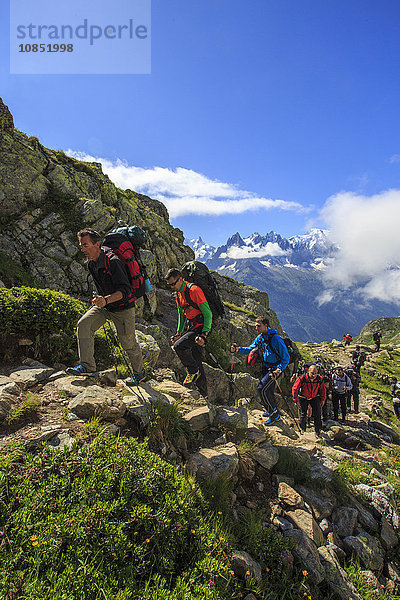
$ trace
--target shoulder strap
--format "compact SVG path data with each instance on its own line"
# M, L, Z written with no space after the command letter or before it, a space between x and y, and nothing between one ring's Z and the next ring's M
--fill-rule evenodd
M270 348L272 352L280 358L282 358L280 356L274 348L273 348L271 340L276 335L278 335L276 331L275 333L269 334L268 333L266 337L264 337L264 334L261 334L262 338L262 340L264 340Z
M184 288L184 293L185 299L187 303L188 304L194 308L198 308L198 306L191 298L190 294L190 290L193 284L191 283L187 283L185 289Z
M105 259L104 262L105 268L108 274L111 275L110 259L114 254L111 249L107 250L104 250L104 255Z

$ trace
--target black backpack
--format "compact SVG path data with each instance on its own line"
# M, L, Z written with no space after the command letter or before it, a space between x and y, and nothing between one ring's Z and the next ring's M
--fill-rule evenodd
M262 342L265 341L270 348L273 353L277 354L275 349L272 347L271 340L274 335L280 335L276 333L266 335L262 334L257 347L249 353L247 360L247 365L254 366L258 360L263 360L262 346ZM287 337L282 338L285 344L288 351L290 357L289 364L293 363L295 359L295 350L293 346L293 342ZM276 363L279 364L280 360Z
M181 269L183 276L188 283L193 283L202 289L203 292L210 307L213 317L213 323L217 318L225 316L225 309L218 291L217 285L208 268L205 264L198 261L189 261ZM199 307L191 300L188 288L188 285L185 290L185 297L187 304L195 308Z
M295 360L296 354L296 350L292 341L289 337L284 337L282 338L285 344L288 351L290 357L289 364L292 364Z

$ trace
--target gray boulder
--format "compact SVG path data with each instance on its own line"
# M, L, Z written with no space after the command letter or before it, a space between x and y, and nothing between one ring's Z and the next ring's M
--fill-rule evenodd
M304 502L302 496L290 486L284 482L280 482L278 489L278 497L281 503L289 507L296 508L301 508L304 506Z
M398 542L398 537L392 527L386 519L382 516L381 525L381 530L380 535L382 544L386 551L390 550L397 546Z
M231 558L231 567L235 574L239 576L243 577L249 572L251 576L260 582L262 578L262 572L261 565L250 556L247 552L243 551L233 551Z
M217 426L222 426L230 430L239 429L246 429L248 424L248 417L246 408L242 407L232 407L222 406L216 408L216 415L213 423Z
M258 397L257 386L259 381L248 373L238 373L233 375L234 387L234 393L235 397L247 397L254 398Z
M203 431L209 428L213 423L215 413L214 409L207 406L201 406L191 411L183 416L184 421L188 424L191 430L195 432Z
M341 537L345 537L352 536L357 523L358 513L356 509L350 507L342 506L335 510L333 514L333 521L334 531Z
M239 456L236 447L233 443L229 443L223 446L219 446L214 449L204 448L195 453L190 455L187 464L188 470L193 472L199 479L212 478L216 478L221 475L231 478L237 471L239 463Z
M292 551L295 557L302 566L307 570L310 580L317 585L323 581L325 577L325 571L321 563L320 557L316 546L312 540L302 531L298 529L291 529L284 531L284 536L294 541L296 544Z
M379 525L377 521L374 517L371 511L359 502L354 496L350 496L349 500L350 505L356 509L358 513L358 521L363 528L368 532L375 533L379 531Z
M290 519L294 524L296 528L302 531L314 542L317 547L321 546L324 542L324 538L323 533L321 529L318 524L310 513L301 509L297 509L293 511L289 511L285 513L285 518Z
M10 377L0 375L0 399L3 394L10 395L18 396L21 392L21 387Z
M374 537L365 532L363 532L356 536L351 536L347 537L343 540L347 551L355 554L366 568L375 571L381 571L384 564L384 556L385 554L379 541Z
M268 442L264 442L255 449L254 456L254 460L260 465L267 470L271 470L275 466L279 459L279 454L278 449Z
M336 500L335 497L331 496L326 497L319 493L304 486L297 485L295 488L301 495L311 507L314 515L317 520L321 520L326 518L330 516L336 504Z
M19 385L19 388L26 389L34 385L39 382L45 381L55 370L37 361L27 359L24 364L11 371L10 378Z
M400 526L400 517L396 509L392 504L389 498L385 494L382 489L378 489L375 487L369 486L365 484L358 484L354 488L364 493L370 502L370 506L380 515L385 518L394 529L398 529Z
M350 580L347 574L341 566L337 558L333 549L329 547L320 547L318 551L322 566L325 572L325 578L328 585L334 593L344 600L349 600L350 597L354 600L362 600L362 596L357 591L355 587Z
M208 398L211 403L220 403L227 404L230 396L230 383L228 377L225 372L218 368L212 367L204 362L204 369L207 380Z
M125 404L117 396L108 389L107 390L95 385L87 388L81 392L72 400L68 403L68 409L79 417L84 419L88 419L94 417L99 417L105 420L114 420L124 416L126 409Z

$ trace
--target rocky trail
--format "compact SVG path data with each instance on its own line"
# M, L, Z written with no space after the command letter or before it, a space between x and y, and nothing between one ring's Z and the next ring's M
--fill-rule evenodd
M17 441L33 450L43 443L59 449L71 447L88 418L99 417L113 434L148 436L157 409L179 403L180 418L191 436L171 439L162 428L150 434L151 448L172 464L183 464L200 479L222 474L233 482L231 500L234 516L248 511L257 511L264 516L267 527L298 542L288 560L287 569L294 569L294 562L306 570L311 581L317 584L325 583L341 598L362 599L343 568L344 560L354 555L359 560L365 575L377 591L388 590L395 594L400 581L400 571L390 556L398 543L397 533L400 522L394 499L394 489L380 469L381 453L395 451L398 439L397 432L384 422L371 419L371 408L382 400L362 392L361 411L342 424L330 420L320 438L316 437L312 428L301 434L295 419L298 410L290 399L277 396L283 418L270 427L265 427L261 409L253 392L229 405L215 404L177 382L174 372L166 368L154 370L152 379L136 388L129 388L110 370L99 373L96 378L67 376L31 359L26 359L23 364L3 371L0 377L0 409L3 422L0 432L0 447L5 450ZM345 459L356 460L365 465L368 475L342 497L335 490L339 465ZM313 352L339 364L348 364L349 349L313 347ZM214 387L230 384L228 378L219 370L208 367L209 376L214 378ZM249 556L244 558L247 569L259 572ZM375 357L371 357L367 369L373 366ZM239 374L238 383L245 374Z

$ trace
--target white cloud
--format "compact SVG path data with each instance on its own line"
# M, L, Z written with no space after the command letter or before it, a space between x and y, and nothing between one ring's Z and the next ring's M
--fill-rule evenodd
M330 289L326 289L321 292L321 293L316 299L317 302L319 307L326 303L330 302L335 296L335 294L334 290Z
M390 161L389 161L391 164L400 163L400 154L395 154L390 157Z
M213 180L195 171L179 167L174 170L159 167L155 167L146 169L129 165L125 162L118 159L114 162L107 159L92 156L79 152L67 150L68 155L87 162L101 162L104 171L117 186L123 189L128 188L157 199L164 203L172 218L191 214L219 216L225 214L239 214L249 211L278 209L290 211L305 212L309 210L298 203L275 199L260 197L233 184Z
M270 256L282 256L286 255L286 251L282 250L277 243L268 242L264 247L257 249L253 247L245 246L231 246L226 253L220 255L221 258L241 259L258 258L262 258Z
M339 250L332 264L328 266L324 274L328 286L345 289L357 284L365 298L376 298L386 301L400 302L400 272L389 267L397 267L400 262L400 237L399 233L400 211L400 190L393 189L371 196L367 196L344 192L329 198L321 212L330 230L330 238L338 245ZM319 303L329 301L327 290L320 296Z

